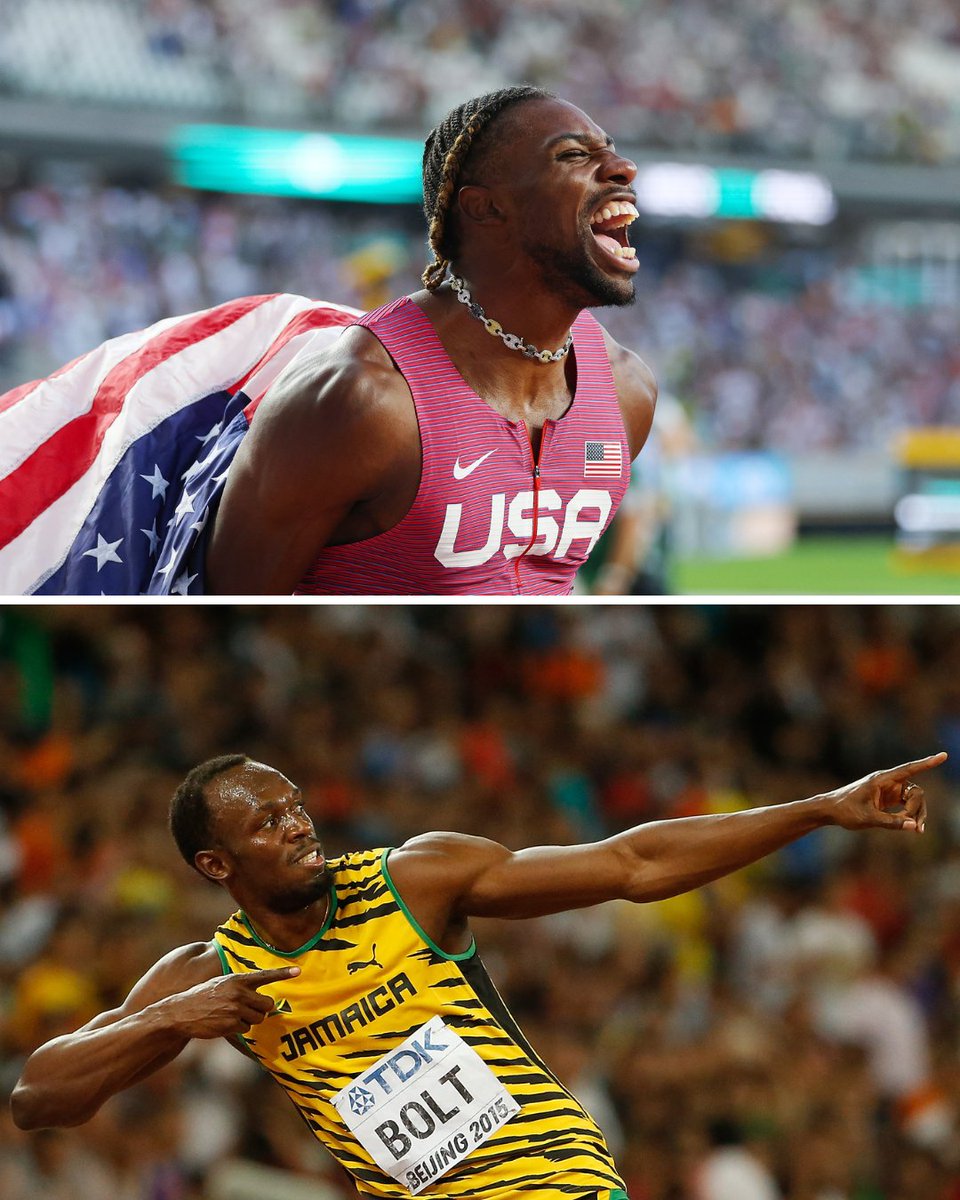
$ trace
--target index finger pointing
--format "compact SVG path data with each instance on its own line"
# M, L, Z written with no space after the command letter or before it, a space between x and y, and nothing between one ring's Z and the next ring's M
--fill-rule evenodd
M948 756L946 752L941 751L935 754L894 767L880 772L880 776L886 781L892 782L906 780L910 775L929 770L941 764Z
M252 971L244 974L243 978L251 983L257 989L271 983L292 978L300 974L300 968L296 966Z

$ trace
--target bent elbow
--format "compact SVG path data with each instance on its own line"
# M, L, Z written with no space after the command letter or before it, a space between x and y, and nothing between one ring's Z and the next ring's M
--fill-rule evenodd
M75 1110L69 1113L57 1111L54 1094L36 1086L20 1081L16 1085L10 1097L10 1108L12 1120L18 1129L28 1132L51 1128L61 1128L81 1124L91 1116L93 1112L82 1112Z
M34 1089L19 1082L15 1086L10 1098L10 1109L13 1122L18 1129L29 1132L43 1127L35 1097Z

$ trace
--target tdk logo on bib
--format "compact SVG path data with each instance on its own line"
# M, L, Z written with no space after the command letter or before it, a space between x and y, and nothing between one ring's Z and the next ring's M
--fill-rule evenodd
M366 1113L375 1102L373 1096L363 1085L377 1085L383 1095L391 1095L397 1086L407 1082L424 1066L433 1062L436 1055L445 1052L449 1047L449 1041L440 1041L436 1031L427 1025L397 1052L380 1060L376 1067L363 1076L348 1095L351 1111L361 1114ZM362 1093L355 1103L354 1092Z

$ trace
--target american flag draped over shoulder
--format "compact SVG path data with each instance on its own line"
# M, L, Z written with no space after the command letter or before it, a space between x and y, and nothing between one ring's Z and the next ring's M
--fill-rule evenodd
M328 345L360 314L355 310L290 294L246 297L197 313L171 319L111 340L50 375L0 396L0 594L121 595L203 593L202 539L210 506L218 499L237 448L264 393L296 354Z

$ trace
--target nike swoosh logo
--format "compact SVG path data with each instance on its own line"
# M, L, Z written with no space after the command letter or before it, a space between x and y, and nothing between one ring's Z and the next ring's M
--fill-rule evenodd
M460 462L458 457L453 466L453 474L455 479L461 480L467 477L489 457L495 452L496 448L492 449L473 462L465 466L461 467Z

